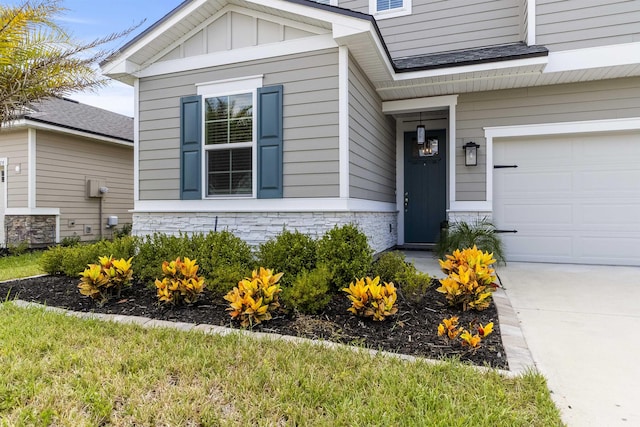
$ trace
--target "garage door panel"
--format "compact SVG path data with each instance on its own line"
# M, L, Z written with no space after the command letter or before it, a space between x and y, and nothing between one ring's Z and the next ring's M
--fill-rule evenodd
M572 239L569 237L561 237L545 233L537 234L521 234L520 232L514 235L504 235L503 240L506 253L509 254L509 260L526 260L526 256L549 257L569 257L572 252Z
M516 224L547 225L553 224L560 225L570 225L573 221L573 206L569 204L559 205L561 204L509 204L504 207L504 214L503 218L505 223L516 225Z
M616 203L612 202L609 204L584 204L581 213L581 224L597 226L604 228L617 227L628 228L635 225L640 230L640 204L632 205L621 203Z
M578 243L577 251L580 256L586 259L590 259L595 262L600 259L621 258L627 258L629 261L640 256L640 250L637 245L639 236L612 234L613 235L589 236L585 236L578 238Z
M640 133L601 133L586 135L500 139L494 141L494 164L518 164L518 169L494 169L494 223L498 229L519 231L514 234L502 234L507 260L515 261L590 263L621 265L640 265L640 166Z

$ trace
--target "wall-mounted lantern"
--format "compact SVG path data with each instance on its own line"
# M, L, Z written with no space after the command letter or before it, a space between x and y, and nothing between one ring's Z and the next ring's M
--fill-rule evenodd
M477 166L477 151L480 146L474 142L468 142L462 147L465 152L465 166Z

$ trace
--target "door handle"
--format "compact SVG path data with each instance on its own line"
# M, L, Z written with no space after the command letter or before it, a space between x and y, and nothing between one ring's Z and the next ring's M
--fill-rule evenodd
M409 193L407 192L405 192L404 197L404 205L405 213L408 209L409 201Z

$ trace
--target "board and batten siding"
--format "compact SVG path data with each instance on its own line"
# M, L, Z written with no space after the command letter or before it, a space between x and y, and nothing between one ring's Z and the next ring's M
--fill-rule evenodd
M104 237L109 237L111 232L105 228L107 217L113 215L118 216L120 226L133 220L129 210L133 209L133 147L122 146L64 134L38 130L36 144L36 207L41 208L60 208L60 237L81 236L83 240L95 240L99 235L99 227L102 227ZM103 197L102 220L99 220L99 198L87 198L86 179L96 179L104 181L109 190ZM84 232L84 225L91 226L92 232L88 234Z
M584 48L640 41L640 1L633 0L536 0L536 43L543 45L553 51Z
M6 208L28 208L28 130L3 130L0 134L0 158L7 158L9 164L5 166L5 174L7 182L7 204ZM16 166L20 166L20 170L16 172Z
M283 197L288 198L315 197L339 197L338 106L338 48L325 50L246 62L212 68L176 73L150 78L144 78L140 80L139 105L140 111L139 156L140 200L179 200L179 158L179 106L181 97L196 94L195 84L263 74L263 86L283 85L283 125L284 129L283 160Z
M349 179L350 184L349 197L354 198L386 202L395 202L396 161L395 157L395 122L392 117L382 114L382 102L375 90L362 71L353 60L349 58Z
M636 117L640 117L640 77L568 84L462 94L458 97L456 129L456 201L486 200L485 187L486 144L483 127L487 127L597 120ZM469 140L480 144L478 167L465 167L462 147Z
M522 41L522 0L412 0L412 14L398 17L376 20L392 57L396 58L456 50L476 48ZM345 1L339 0L339 6L369 14L369 0L357 0Z

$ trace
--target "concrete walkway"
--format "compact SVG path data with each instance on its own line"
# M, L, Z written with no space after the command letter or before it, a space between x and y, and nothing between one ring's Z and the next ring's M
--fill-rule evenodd
M521 327L537 368L547 379L552 396L568 426L640 426L640 268L576 265L520 263L513 262L497 270L504 287L521 323Z
M570 427L597 426L640 426L640 268L559 264L523 263L510 262L507 266L498 266L498 273L506 293L498 292L494 297L499 313L504 344L511 370L521 371L531 364L546 378L554 400L561 411L564 422ZM417 268L436 277L444 277L432 252L406 251L407 260L414 262ZM520 339L523 334L525 343Z

